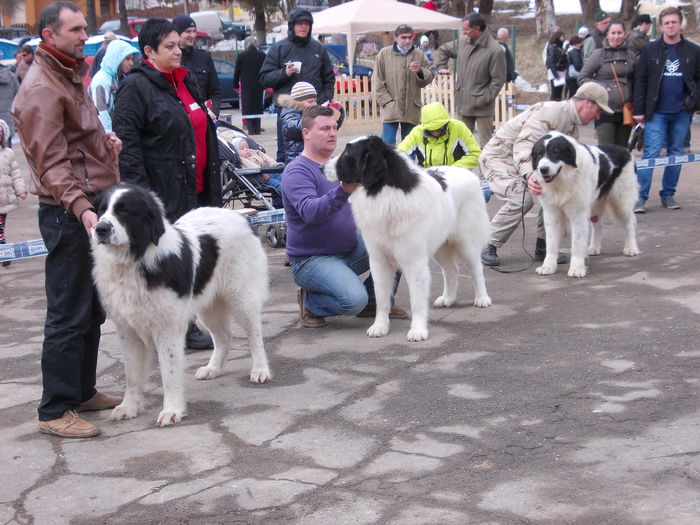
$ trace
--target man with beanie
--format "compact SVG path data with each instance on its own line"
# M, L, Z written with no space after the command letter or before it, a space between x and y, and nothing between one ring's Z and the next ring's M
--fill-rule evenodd
M114 133L105 133L94 105L82 84L89 67L84 60L84 47L88 37L85 17L73 2L63 1L47 4L40 13L39 32L41 38L33 65L29 70L15 99L12 111L30 171L31 192L39 196L38 218L40 231L48 252L45 262L46 316L41 363L43 390L38 412L40 432L66 438L88 438L98 435L101 429L77 415L77 411L111 409L121 402L120 398L102 394L95 389L99 342L105 315L91 278L92 266L89 236L98 221L94 203L97 194L119 182L116 160L121 148L121 142Z
M595 50L603 47L603 43L607 29L612 19L605 11L599 9L595 12L594 17L595 27L584 41L583 50L583 56L584 64L593 53Z
M267 56L260 71L260 81L264 87L273 89L275 104L280 94L289 94L294 84L300 81L309 82L316 90L319 104L331 100L334 94L335 78L333 67L325 47L311 36L313 20L311 13L306 9L294 8L288 18L288 37L272 45L268 51ZM277 162L284 162L284 151L281 124L279 117L280 109L277 105L278 116L277 127Z
M652 22L651 18L649 14L642 14L635 18L631 26L631 31L628 39L629 47L639 56L643 47L650 42L648 34L649 29L651 28Z
M376 58L372 84L381 108L382 128L382 139L388 144L395 145L397 133L399 129L402 141L420 121L421 89L431 83L433 75L426 55L413 45L414 32L412 28L404 23L395 28L395 43L380 50Z
M179 46L182 50L181 65L193 73L197 81L201 96L207 101L211 100L211 111L218 119L221 102L221 90L213 61L210 52L194 47L197 31L195 22L188 14L177 14L172 21L181 37Z

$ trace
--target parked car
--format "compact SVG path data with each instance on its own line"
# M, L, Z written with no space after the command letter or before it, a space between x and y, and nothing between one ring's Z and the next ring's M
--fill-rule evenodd
M247 24L233 22L229 17L216 11L200 11L189 14L197 25L198 29L208 32L215 41L226 39L234 38L238 40L242 40L251 35L251 27Z
M116 34L122 34L121 29L121 23L120 19L111 19L102 23L98 29L96 34L103 34L109 31L113 32ZM132 16L127 18L129 22L136 20L138 18Z
M328 0L297 0L296 5L297 8L302 8L310 12L317 12L322 10L328 7Z
M124 36L131 38L137 37L141 28L147 19L134 17L128 17L129 34ZM122 34L121 30L120 19L112 19L103 23L98 30L98 34L103 34L108 31L112 31L116 34ZM207 46L213 45L214 41L209 33L198 28L195 43L196 47L201 48Z
M327 52L335 71L340 75L348 75L350 74L347 57L343 58L336 52L330 48L326 47ZM358 64L353 64L353 76L367 76L371 77L373 73L373 69L370 67Z
M214 64L222 93L221 104L225 103L229 104L233 107L239 107L239 99L238 94L233 84L233 78L235 70L235 65L223 59L217 58L213 58Z

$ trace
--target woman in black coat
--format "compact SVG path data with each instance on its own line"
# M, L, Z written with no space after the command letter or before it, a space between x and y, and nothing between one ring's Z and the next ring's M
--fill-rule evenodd
M239 54L236 62L233 83L234 89L237 89L240 81L240 100L242 117L245 121L250 135L258 135L261 131L261 116L264 110L264 89L259 80L260 69L265 59L266 55L258 49L257 37L251 36L244 40L245 50Z
M121 83L116 96L112 127L124 144L119 159L121 180L147 187L155 192L164 202L167 219L174 221L185 213L199 206L221 206L222 195L217 142L215 128L207 112L194 75L180 65L182 53L178 46L179 37L175 27L168 20L155 18L145 23L139 35L139 44L145 60L134 67Z

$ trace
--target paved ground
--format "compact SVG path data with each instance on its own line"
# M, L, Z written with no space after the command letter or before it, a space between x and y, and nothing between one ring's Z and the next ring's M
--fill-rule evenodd
M576 281L562 273L542 278L530 270L506 275L487 270L487 286L495 305L485 310L473 308L469 277L463 274L458 306L431 312L431 336L427 342L410 344L404 339L409 321L394 321L388 337L372 341L363 334L370 321L356 318L332 319L323 330L300 329L293 283L282 263L283 251L268 248L272 294L264 316L265 343L275 377L268 385L253 385L246 380L249 361L245 348L233 352L224 376L208 382L195 382L194 371L208 360L208 351L187 355L189 414L179 426L162 429L154 427L162 396L157 373L151 378L145 413L128 422L111 422L106 413L87 416L103 429L98 439L71 441L44 436L37 432L36 408L40 392L39 360L44 310L42 258L18 261L0 271L2 306L0 356L0 523L73 524L198 523L458 523L698 523L700 512L700 351L697 341L700 298L698 215L700 211L700 166L686 166L677 192L683 210L666 211L652 198L649 213L639 219L640 258L623 258L621 230L612 226L604 242L604 254L591 260L589 277ZM105 324L97 387L108 393L123 393L124 377L113 324ZM8 236L13 240L38 238L35 215L36 201L33 197L9 217ZM527 263L518 235L501 251L506 266L517 269ZM534 217L527 218L526 248L533 249ZM266 122L265 144L269 145L273 122ZM409 302L402 284L398 302ZM433 289L437 293L439 275L434 273Z

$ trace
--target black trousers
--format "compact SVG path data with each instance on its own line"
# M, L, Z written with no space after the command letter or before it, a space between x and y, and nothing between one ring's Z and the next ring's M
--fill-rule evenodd
M260 134L261 126L261 118L246 118L246 126L249 134L254 135Z
M277 134L277 145L276 162L281 163L285 163L285 158L284 143L282 129L282 122L280 116L281 111L283 108L277 104L276 108L277 116L277 122L276 126Z
M47 307L41 363L43 387L42 398L38 409L39 419L43 421L59 418L67 410L76 408L95 394L96 370L101 325L106 318L92 280L92 260L88 235L80 221L61 207L40 204L38 215L41 234L48 251L45 264L45 287Z

